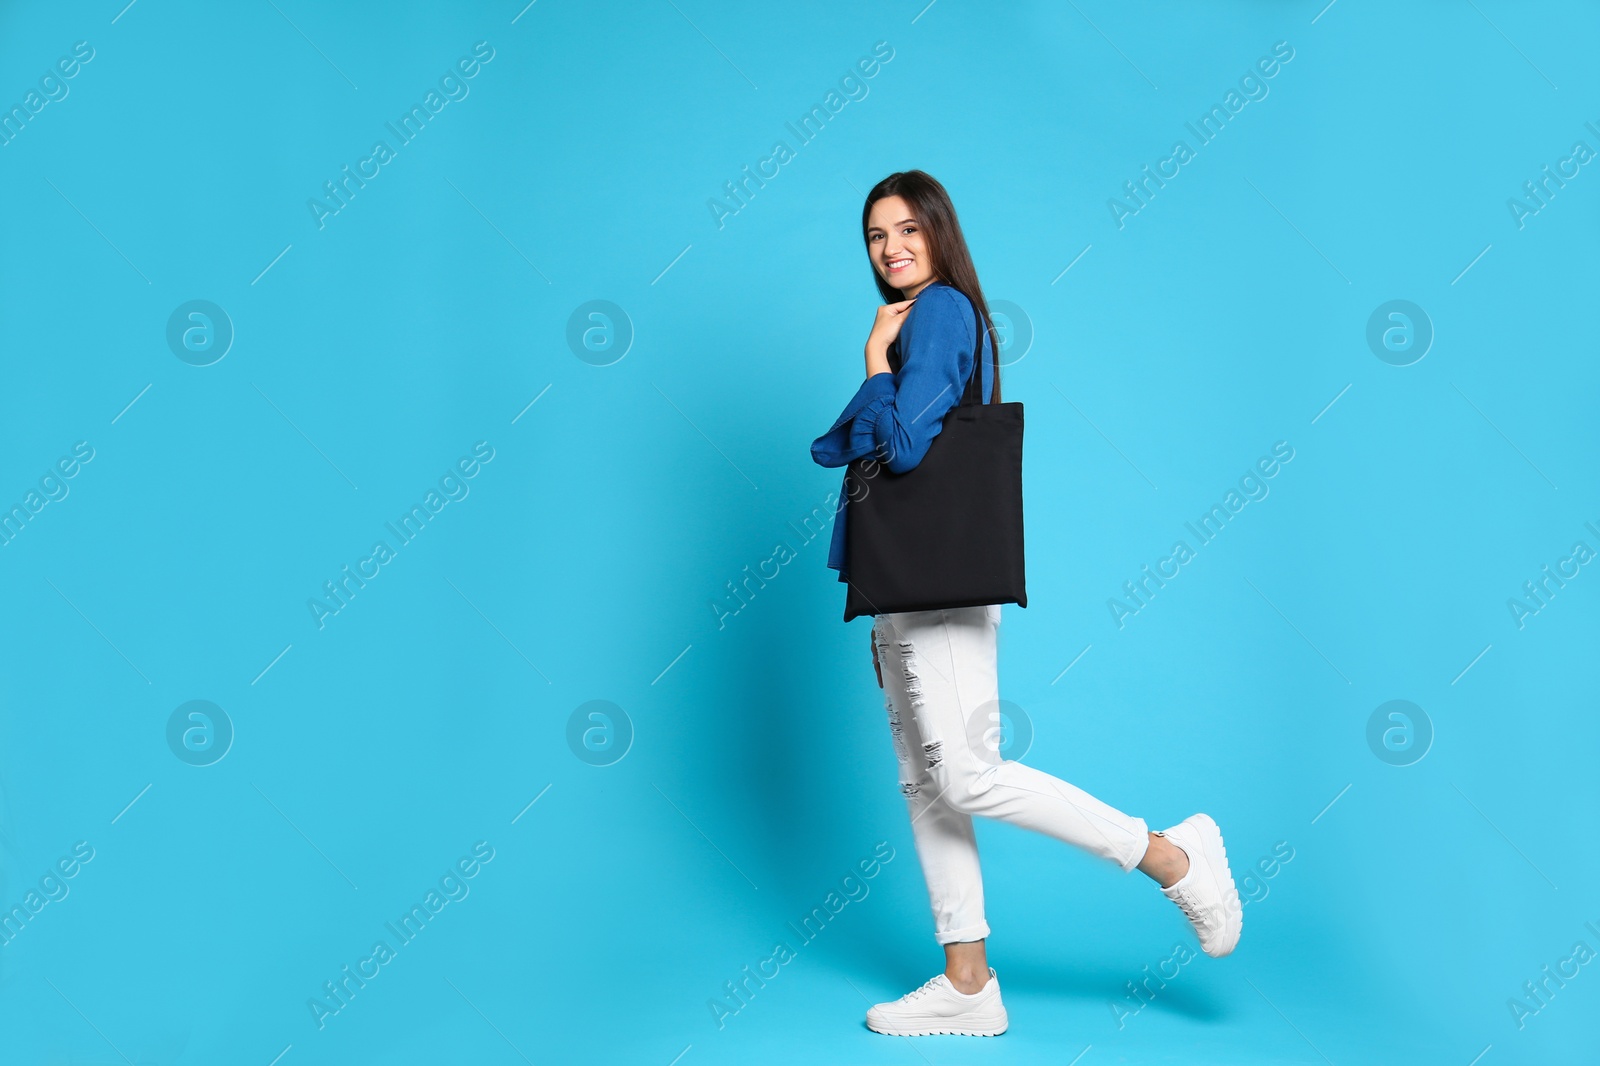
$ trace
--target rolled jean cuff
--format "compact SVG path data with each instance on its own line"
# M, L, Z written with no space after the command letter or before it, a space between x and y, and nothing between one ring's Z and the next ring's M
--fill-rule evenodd
M990 928L986 920L981 920L977 924L951 930L941 931L936 934L936 940L940 945L944 945L957 942L969 942L987 939L990 934Z
M1130 872L1138 866L1147 853L1149 845L1149 830L1146 822L1140 818L1133 818L1133 822L1137 827L1138 834L1136 842L1127 854L1117 861L1123 872Z

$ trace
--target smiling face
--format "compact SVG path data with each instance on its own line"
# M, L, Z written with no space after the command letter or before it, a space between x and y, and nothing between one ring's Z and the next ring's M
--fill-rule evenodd
M932 255L924 237L925 232L908 202L896 194L883 198L874 203L869 213L866 240L868 254L874 268L887 284L900 291L903 299L913 298L924 287L936 279L931 262Z

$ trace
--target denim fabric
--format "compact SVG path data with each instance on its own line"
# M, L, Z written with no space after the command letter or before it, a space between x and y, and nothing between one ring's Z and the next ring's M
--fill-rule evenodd
M929 894L938 944L985 939L989 934L973 817L984 816L1045 834L1131 871L1143 860L1148 844L1148 823L1107 804L1070 783L1000 754L997 655L1001 605L878 615L871 630L901 786L910 813L913 838Z
M940 431L945 413L960 400L967 379L972 370L976 322L973 304L961 291L937 280L921 291L902 325L898 339L901 366L898 372L873 374L863 382L828 432L816 439L811 446L812 459L823 467L841 467L858 458L875 457L894 473L902 473L917 466ZM841 582L848 575L845 530L848 512L842 486L827 565L838 571ZM983 339L982 398L987 401L993 380L992 346L986 330Z

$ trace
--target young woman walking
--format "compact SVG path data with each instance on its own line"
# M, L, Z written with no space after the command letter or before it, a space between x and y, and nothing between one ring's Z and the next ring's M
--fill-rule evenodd
M1000 755L990 741L990 713L998 701L997 638L1001 606L993 605L877 615L871 630L873 661L885 703L918 857L926 882L946 969L903 997L868 1009L867 1026L890 1035L999 1035L1008 1025L996 972L986 961L987 925L972 816L982 814L1046 834L1152 878L1190 921L1206 954L1221 957L1235 949L1243 916L1219 829L1209 816L1199 812L1164 830L1150 831L1145 821L1117 810L1073 785ZM983 398L998 383L992 322L954 209L944 187L924 171L893 173L870 190L863 212L863 237L883 303L865 345L865 379L835 424L812 444L812 458L823 467L844 466L855 458L874 457L895 475L916 467L941 429L945 413L958 402L971 373L979 372ZM836 518L828 564L847 579L846 507ZM972 366L977 314L984 324L979 367Z

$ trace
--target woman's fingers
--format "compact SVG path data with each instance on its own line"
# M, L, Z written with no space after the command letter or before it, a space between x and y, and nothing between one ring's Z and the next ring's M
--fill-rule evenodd
M896 338L905 320L904 315L915 301L914 297L912 300L883 304L876 313L872 335L886 345Z

